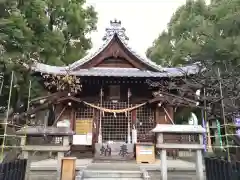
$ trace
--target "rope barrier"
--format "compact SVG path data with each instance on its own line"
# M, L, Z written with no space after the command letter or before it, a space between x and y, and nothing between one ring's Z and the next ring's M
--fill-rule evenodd
M84 101L83 103L91 107L99 110L104 112L111 113L125 113L133 110L145 105L146 103L147 102L140 104L139 104L135 106L129 108L119 109L112 109L104 108L99 106L93 105L95 104L88 103Z

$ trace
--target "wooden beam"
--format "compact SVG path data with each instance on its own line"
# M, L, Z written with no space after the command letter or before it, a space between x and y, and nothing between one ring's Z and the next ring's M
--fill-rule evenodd
M158 97L154 98L148 101L149 104L160 102L169 104L175 106L191 107L194 108L204 109L204 107L202 106L196 106L196 103L193 103L179 99L178 98L177 102L173 103L174 100L169 99L161 97ZM209 108L206 109L210 110Z
M65 146L49 145L26 145L22 147L22 151L47 151L47 152L51 151L60 152L58 151L62 152L66 152L70 150L70 146Z
M57 118L56 118L52 126L55 126L59 120L63 113L66 109L66 107L65 105Z
M57 100L56 104L57 102L57 104L63 101L67 101L68 100L73 101L79 103L81 103L83 101L79 98L78 98L71 96L65 96L67 97L63 97Z
M55 92L57 93L53 93L49 95L36 98L31 100L30 103L31 103L42 100L42 99L46 99L57 96L61 96L67 94L67 92Z
M204 149L204 145L196 144L176 144L178 143L174 144L170 143L172 144L163 143L165 144L157 144L156 147L162 149L190 149L195 150Z

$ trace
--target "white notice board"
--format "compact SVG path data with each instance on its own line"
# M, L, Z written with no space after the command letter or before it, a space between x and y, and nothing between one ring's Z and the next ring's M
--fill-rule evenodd
M77 135L73 135L73 144L76 145L92 145L92 133L87 133L89 134Z

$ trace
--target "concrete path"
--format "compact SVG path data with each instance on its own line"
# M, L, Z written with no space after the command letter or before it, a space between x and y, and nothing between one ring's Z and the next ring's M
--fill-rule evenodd
M114 162L93 162L93 160L91 159L77 159L76 164L76 170L79 170L87 166L91 165L93 167L97 167L108 166L113 167L113 163L114 165L114 167L118 167L118 164L122 166L123 163L125 164L126 169L136 167L136 162L134 161L129 162L120 162L122 161ZM190 162L181 160L170 160L170 159L166 162L168 162L168 167L169 171L195 171L195 163ZM45 160L34 162L31 163L31 170L37 170L44 171L44 170L48 171L57 170L57 160L55 159L49 159ZM152 170L160 170L160 160L155 160L157 161L153 164L138 164L141 169Z
M169 172L168 175L168 180L195 180L197 179L196 174L197 173L189 172ZM151 180L161 180L161 173L158 171L150 171L148 172Z
M58 163L56 159L45 159L47 160L43 160L34 162L31 163L31 170L35 170L36 172L36 170L45 171L53 171L57 170L57 165ZM91 164L92 163L92 159L77 159L76 163L76 167L77 169L75 170L79 170Z
M156 160L155 164L138 164L134 161L128 162L120 162L122 161L114 162L94 162L91 158L85 159L77 159L76 164L77 168L75 169L78 171L83 169L94 170L98 171L104 169L110 170L127 171L136 171L140 169L144 169L147 170L152 180L160 180L160 160ZM169 180L196 180L195 167L195 163L190 162L182 160L174 160L168 159ZM57 160L53 159L49 159L30 163L31 167L30 180L56 180L57 174L56 169L57 171Z

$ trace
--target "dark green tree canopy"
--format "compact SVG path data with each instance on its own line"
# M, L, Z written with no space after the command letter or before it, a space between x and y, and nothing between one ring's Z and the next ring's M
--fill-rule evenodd
M148 49L147 54L148 57L157 63L167 66L179 66L190 63L195 57L209 59L214 59L214 61L221 61L223 64L230 61L234 64L238 64L240 55L239 52L239 40L240 34L239 27L240 23L239 19L240 1L236 0L230 0L212 1L211 5L206 5L205 0L189 0L174 13L168 25L167 30L158 37L153 44L153 46Z
M21 53L28 52L34 52L39 54L39 58L43 62L49 64L58 65L69 64L85 55L86 50L91 49L91 40L86 36L96 29L96 24L97 20L96 13L92 7L84 7L85 0L28 0L21 1L17 0L7 0L0 4L2 10L1 23L1 44L3 44L7 52L17 52Z
M240 0L216 0L207 5L204 0L188 0L184 5L180 7L173 15L165 31L161 33L159 37L154 42L147 52L147 56L158 64L165 66L180 66L198 61L205 69L205 71L188 80L192 83L206 89L209 105L212 109L211 115L217 116L218 118L222 118L221 102L222 98L226 111L227 118L232 119L233 115L240 111L240 59ZM220 80L222 83L221 91L222 90L223 97L221 97L219 84ZM218 71L220 71L221 77L219 77Z
M85 6L85 0L0 0L0 40L1 46L0 50L1 54L0 61L0 66L1 70L5 75L3 94L4 102L6 102L10 80L10 72L14 69L17 79L17 83L19 87L20 94L26 98L27 91L27 85L30 78L29 73L25 68L21 67L21 62L28 64L35 60L51 65L67 65L81 58L86 55L86 51L91 48L91 39L89 38L89 34L96 29L97 18L97 14L92 6ZM42 89L35 80L33 83L33 94L39 94L42 90Z

